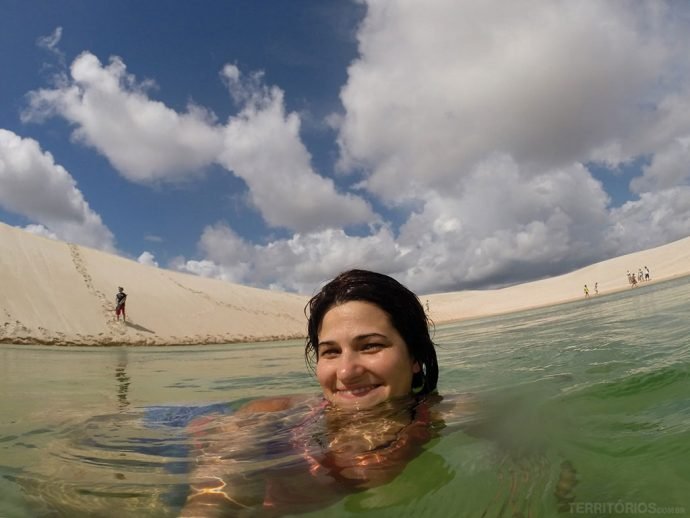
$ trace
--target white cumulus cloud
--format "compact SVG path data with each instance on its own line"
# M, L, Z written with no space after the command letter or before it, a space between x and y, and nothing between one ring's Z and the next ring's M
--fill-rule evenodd
M236 66L227 65L222 72L234 100L244 103L242 111L236 116L230 118L224 130L225 138L224 148L219 157L220 163L243 179L249 187L249 197L254 206L259 210L268 224L274 227L285 227L299 232L373 222L379 219L364 200L352 194L337 192L333 181L317 174L310 165L311 157L299 136L300 118L296 113L285 114L283 92L277 87L269 88L262 84L260 75L252 75L244 80Z
M180 114L147 96L148 83L138 83L132 75L127 73L125 63L115 56L106 67L92 53L84 52L71 64L70 75L53 89L42 89L29 93L29 106L22 116L25 121L39 121L50 115L58 115L75 125L74 138L99 151L129 180L140 183L177 180L197 174L199 170L213 162L220 149L222 138L220 131L212 124L213 116L199 107L190 106L187 112Z
M141 255L137 258L137 262L150 266L157 267L159 266L158 262L155 260L155 256L151 252L145 251L140 254Z
M205 228L199 243L199 248L205 259L201 261L178 258L172 266L180 270L219 278L234 282L254 285L274 289L311 293L315 287L327 280L336 272L357 267L365 267L387 273L399 275L413 265L413 259L396 243L393 234L385 227L381 227L372 235L360 237L348 235L341 229L328 229L302 234L296 234L289 238L275 240L261 245L250 243L240 237L224 223Z
M53 232L48 229L43 225L37 224L30 224L24 227L18 227L29 233L40 236L55 240L59 239L57 235Z
M43 235L55 235L64 240L114 252L114 238L111 232L103 223L99 215L91 209L71 175L61 166L55 163L53 156L48 152L43 152L35 139L23 138L8 130L0 129L0 204L5 210L24 216L42 226L27 229Z
M139 82L128 72L122 59L114 56L106 67L92 53L84 52L71 64L69 77L64 77L55 88L41 89L30 93L28 107L23 114L23 120L38 122L49 116L60 116L76 126L72 137L102 153L124 177L134 182L174 181L196 176L206 165L219 163L245 181L249 189L248 199L270 226L302 231L345 225L369 223L378 219L369 204L355 194L338 192L333 181L316 173L310 165L311 157L299 136L300 115L285 112L283 92L279 88L265 86L261 72L244 77L235 65L225 65L221 74L234 100L243 109L224 125L219 124L211 113L199 106L190 106L187 112L179 113L149 96L150 82Z

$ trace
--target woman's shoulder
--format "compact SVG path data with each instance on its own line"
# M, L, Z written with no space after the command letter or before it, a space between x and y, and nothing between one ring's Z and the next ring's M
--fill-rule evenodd
M277 412L290 409L294 407L312 402L316 405L321 402L321 398L318 398L313 395L305 394L278 396L255 399L248 402L238 409L235 415L245 415L257 413L262 413Z
M203 435L220 431L226 432L235 431L240 427L245 425L254 426L274 422L274 419L285 419L285 412L292 413L292 409L303 407L307 410L311 408L316 408L322 405L323 398L307 394L259 398L248 401L230 413L226 414L212 413L197 417L188 424L187 429L194 435Z

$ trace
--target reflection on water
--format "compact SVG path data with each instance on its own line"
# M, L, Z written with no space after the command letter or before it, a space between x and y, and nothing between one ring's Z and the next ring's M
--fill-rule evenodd
M381 484L346 484L320 492L308 470L311 455L333 480L340 471L357 470L337 456L327 459L329 448L344 454L363 447L353 439L385 443L386 429L370 426L379 438L360 433L353 418L354 432L339 438L328 430L342 418L321 413L312 414L309 405L252 426L250 422L232 423L232 413L249 398L297 393L315 396L319 387L304 365L302 342L167 348L98 349L0 346L0 517L69 516L176 516L188 493L191 473L200 466L199 436L209 452L219 449L226 464L243 467L239 473L225 465L232 487L262 506L267 494L296 496L294 511L308 509L312 492L321 499L306 516L533 516L593 515L582 510L620 501L639 511L641 504L690 512L687 484L690 479L690 353L687 348L690 278L562 306L438 327L441 393L450 398L469 392L482 403L470 419L439 404L444 417L429 424L430 435L396 461L391 451L382 457L396 469L380 471ZM398 439L400 430L389 424L388 434ZM316 419L310 426L300 426L310 416ZM671 510L658 516L683 515ZM626 510L615 516L636 516ZM267 480L275 488L267 493Z
M129 405L127 398L130 382L130 378L127 374L127 349L123 347L118 355L118 360L115 372L115 377L117 381L117 393L119 408L121 411L126 409Z
M397 479L409 462L421 453L424 446L446 426L440 416L432 418L433 401L418 403L408 400L393 402L369 411L343 412L323 405L320 397L310 397L294 410L235 418L232 405L212 405L205 407L151 407L142 412L126 412L94 417L68 430L45 445L45 460L34 473L11 478L24 491L32 515L93 516L122 516L123 512L144 516L174 516L180 511L192 487L192 508L207 512L209 505L222 516L232 516L243 508L266 517L325 508L348 495L371 489L375 491L351 506L367 509L413 502L430 490L437 490L454 478L453 468L434 452L426 454L424 464L434 470L424 485L407 478ZM405 491L387 491L381 486L393 480L408 487ZM474 415L457 416L456 421L471 425Z

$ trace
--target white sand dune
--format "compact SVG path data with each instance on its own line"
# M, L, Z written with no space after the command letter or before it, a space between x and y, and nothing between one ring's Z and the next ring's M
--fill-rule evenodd
M435 294L420 297L424 304L428 299L431 318L437 323L513 312L533 308L558 304L584 298L584 286L587 285L591 299L623 290L634 289L641 290L645 287L660 281L690 275L690 237L662 246L614 258L591 265L563 275L494 290L482 290ZM637 288L631 288L626 275L628 271L637 275L639 269L646 266L650 269L650 281L638 283ZM594 284L598 283L599 295L595 295Z
M304 309L308 296L258 289L148 266L111 254L33 235L19 229L0 223L0 283L3 292L0 301L0 342L66 345L150 345L224 343L295 338L304 336L306 329ZM429 301L430 316L437 323L508 312L581 298L585 282L594 296L593 284L598 281L600 294L628 288L626 270L635 271L642 266L648 266L655 281L690 274L690 237L664 246L605 261L561 276L497 290L456 292L421 296L423 302ZM114 320L114 300L118 286L123 286L128 294L126 324Z
M98 345L137 344L191 344L283 339L301 337L305 331L304 307L308 297L298 295L262 290L143 265L131 260L84 247L40 237L0 223L0 284L4 293L0 300L0 342L23 343ZM115 294L118 286L123 286L128 295L126 308L127 324L114 321Z

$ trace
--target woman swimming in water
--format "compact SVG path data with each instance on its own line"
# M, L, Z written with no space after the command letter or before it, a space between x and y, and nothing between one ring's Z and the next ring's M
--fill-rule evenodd
M308 303L308 335L305 351L306 361L314 370L322 391L321 397L292 396L252 400L228 418L208 417L192 424L190 430L196 439L198 465L182 516L227 516L247 510L272 514L302 511L329 504L346 494L383 484L393 479L443 425L432 409L441 399L436 393L438 364L426 314L416 295L392 278L382 274L363 270L351 270L341 274L324 286ZM288 459L281 463L247 473L242 462L251 459ZM273 437L259 445L256 436Z

